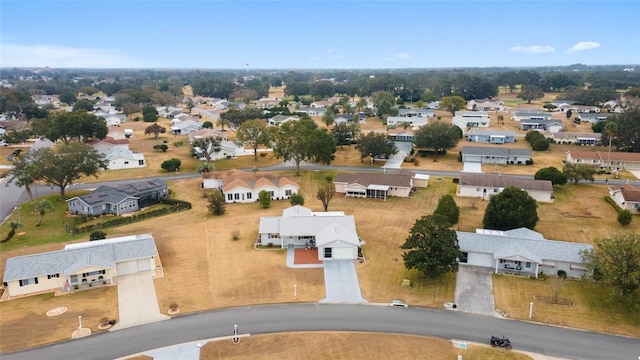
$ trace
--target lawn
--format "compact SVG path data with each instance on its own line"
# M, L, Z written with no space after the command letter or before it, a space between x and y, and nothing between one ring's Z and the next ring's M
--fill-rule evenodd
M459 354L465 359L502 360L525 360L533 358L517 351L507 351L479 345L470 345L467 350L453 348L450 341L424 337L388 334L352 333L328 332L301 332L270 335L262 335L243 338L239 344L234 344L230 341L220 341L212 342L202 347L200 359L251 359L274 360L317 359L414 359L427 358L433 360L455 360ZM304 338L304 346L290 346L300 341Z
M560 293L560 297L568 299L576 304L572 306L548 304L537 300L533 296L546 295L552 295L552 279L541 280L527 279L503 275L493 275L495 301L496 307L507 312L509 318L520 319L528 319L529 313L529 303L533 301L533 321L571 327L582 328L611 333L640 337L640 309L626 306L621 302L609 299L607 291L590 282L574 280L565 280L565 284Z

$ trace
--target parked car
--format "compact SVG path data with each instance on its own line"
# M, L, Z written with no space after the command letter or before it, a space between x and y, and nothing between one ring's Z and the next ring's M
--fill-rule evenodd
M408 307L408 306L404 300L397 299L393 299L390 305L391 306Z

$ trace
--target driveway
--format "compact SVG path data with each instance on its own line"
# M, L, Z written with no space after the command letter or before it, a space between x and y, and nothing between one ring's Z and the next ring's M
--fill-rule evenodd
M460 265L457 275L455 298L458 310L471 313L484 315L499 316L494 310L495 306L491 270L487 269L464 265Z
M326 297L319 302L323 303L366 303L367 301L362 298L356 271L354 260L343 260L333 259L323 261Z
M146 271L133 274L118 276L117 280L119 321L111 330L116 330L134 326L141 325L171 318L160 313L158 302L153 280L155 274L155 270L152 271Z
M463 168L462 172L471 173L482 173L482 163L478 162L464 162Z

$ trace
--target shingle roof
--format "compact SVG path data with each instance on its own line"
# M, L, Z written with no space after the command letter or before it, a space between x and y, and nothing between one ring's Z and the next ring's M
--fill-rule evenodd
M136 235L70 245L62 250L16 257L7 259L3 281L5 282L36 277L46 275L58 274L67 275L86 267L114 268L117 262L144 258L158 255L154 237L150 234Z
M470 136L479 135L485 135L489 136L493 135L510 136L515 137L515 132L513 131L488 130L478 130L474 129L468 131L468 135Z
M336 175L334 182L343 183L357 183L364 186L375 185L382 185L402 187L411 187L412 175L406 174L390 174L368 173L363 173L347 174L341 173Z
M117 204L127 199L137 199L141 192L143 192L154 189L164 188L168 186L163 180L157 179L153 179L146 181L140 181L113 187L102 185L89 194L76 197L67 200L67 202L71 201L75 199L79 199L87 204L92 205L103 203Z
M610 188L615 191L620 191L625 201L634 202L640 202L640 187L632 186L634 185L626 184L628 185L614 186Z
M534 261L542 260L561 261L582 264L582 259L580 255L580 251L593 249L592 245L576 243L548 240L544 239L541 234L539 238L508 236L513 234L496 235L472 233L456 231L461 252L479 252L492 254L495 259L507 256L520 255Z
M531 190L552 191L553 187L551 181L545 180L540 180L524 179L508 175L483 174L480 173L461 173L459 180L460 185L478 186L489 187L503 188L511 186L526 190Z
M531 150L527 149L513 148L508 148L493 146L463 146L461 151L463 155L469 155L496 156L500 156L504 157L513 156L531 156Z

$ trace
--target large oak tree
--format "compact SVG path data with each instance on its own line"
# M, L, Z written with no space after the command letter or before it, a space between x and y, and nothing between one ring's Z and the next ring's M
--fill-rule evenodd
M240 145L248 144L254 151L254 161L258 161L257 150L261 145L268 145L270 138L268 128L266 122L260 119L254 119L252 120L247 120L241 124L236 134L236 137Z
M530 229L534 229L539 219L537 212L537 202L525 191L512 186L508 186L499 195L492 196L485 212L483 222L483 226L488 229L503 230L507 230L525 227Z
M296 168L296 176L299 176L300 162L310 160L329 165L336 150L336 146L333 136L325 129L319 129L317 125L312 120L302 119L298 121L286 122L280 126L275 128L272 134L273 138L273 147L274 153L277 158L282 158L286 161L294 161Z

